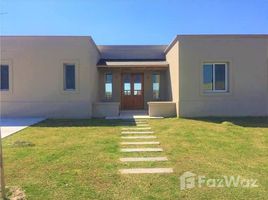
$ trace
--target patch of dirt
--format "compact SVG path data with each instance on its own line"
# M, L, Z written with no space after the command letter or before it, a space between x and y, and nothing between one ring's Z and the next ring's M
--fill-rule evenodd
M14 147L30 147L35 146L35 144L31 142L27 141L18 140L16 141L11 145Z
M23 188L17 187L13 186L15 187L7 187L8 192L7 193L7 200L26 200L26 195L24 190L21 189Z

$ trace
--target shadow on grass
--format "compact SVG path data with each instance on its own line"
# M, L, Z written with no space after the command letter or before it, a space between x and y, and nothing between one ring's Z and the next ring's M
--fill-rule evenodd
M204 117L200 118L183 118L193 120L207 122L220 124L225 123L231 123L235 125L243 127L262 128L268 128L268 117Z
M117 126L135 126L136 124L134 120L114 120L96 119L48 119L34 125L31 126L34 127L95 127L93 126L98 127L104 126L102 127Z

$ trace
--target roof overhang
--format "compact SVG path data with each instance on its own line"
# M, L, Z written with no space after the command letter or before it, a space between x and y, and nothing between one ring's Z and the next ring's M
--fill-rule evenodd
M159 67L163 68L164 67L168 67L169 65L167 61L163 60L106 60L102 59L98 62L97 66L100 68L111 67L116 67L124 68L131 67L155 67L155 68Z

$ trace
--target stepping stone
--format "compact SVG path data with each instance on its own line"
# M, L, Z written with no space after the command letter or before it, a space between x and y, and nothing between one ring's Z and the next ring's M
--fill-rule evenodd
M123 131L120 133L125 134L152 134L155 132L151 131L141 131L143 132L139 131Z
M173 169L171 168L132 168L128 169L122 169L118 171L122 174L151 174L168 173L173 173Z
M137 121L133 123L140 124L147 124L147 122L145 121Z
M167 157L129 157L127 158L120 158L120 161L123 162L143 162L158 161L166 161L168 160Z
M128 128L122 128L122 130L149 130L152 128L150 127L132 127Z
M161 152L164 150L161 148L123 148L122 147L121 152Z
M148 124L138 124L135 126L140 127L146 127L150 125Z
M121 142L122 145L147 145L145 144L149 145L154 144L158 144L159 146L160 142L155 141L157 142L153 141L149 141L147 142Z
M120 138L125 139L153 139L154 137L154 139L158 137L154 136L123 136Z

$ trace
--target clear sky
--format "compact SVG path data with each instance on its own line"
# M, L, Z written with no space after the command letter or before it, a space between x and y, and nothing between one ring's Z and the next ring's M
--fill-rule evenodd
M91 35L97 44L168 44L178 34L268 34L268 0L0 0L0 9L1 31L1 35Z

